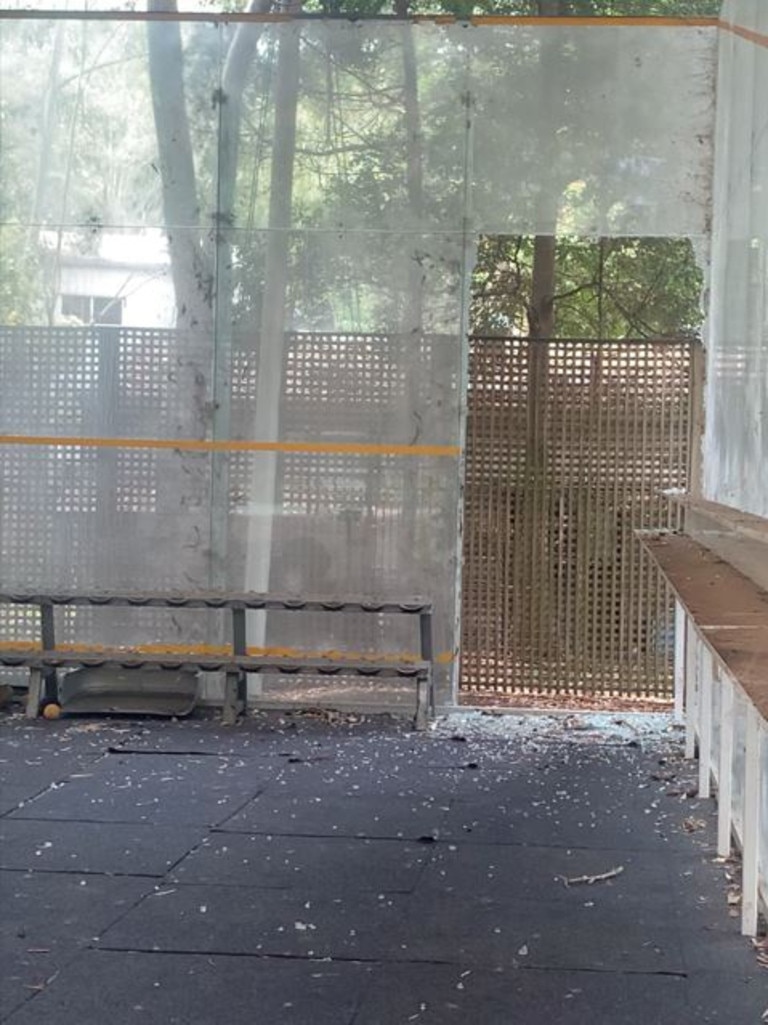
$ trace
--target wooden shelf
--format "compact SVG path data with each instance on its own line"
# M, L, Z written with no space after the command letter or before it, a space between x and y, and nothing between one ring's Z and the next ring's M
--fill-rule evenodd
M714 552L686 535L667 532L637 532L642 544L656 562L678 598L720 664L741 686L764 719L768 722L768 593Z
M666 491L662 493L667 500L717 524L725 530L749 539L768 544L768 519L733 507L699 498L680 492Z

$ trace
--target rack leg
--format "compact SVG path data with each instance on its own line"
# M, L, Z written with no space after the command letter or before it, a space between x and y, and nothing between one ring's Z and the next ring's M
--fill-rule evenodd
M416 713L414 723L414 728L419 731L424 731L427 727L429 719L431 702L431 674L417 679L417 702Z
M26 709L26 717L30 719L39 717L43 690L43 671L36 668L31 668L29 672L29 685Z
M222 720L225 725L235 725L240 714L244 711L243 689L244 691L245 676L238 671L226 672Z

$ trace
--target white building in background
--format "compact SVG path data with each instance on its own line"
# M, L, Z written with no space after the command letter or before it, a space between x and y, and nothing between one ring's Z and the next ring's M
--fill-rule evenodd
M150 328L171 328L175 326L175 301L167 242L162 232L143 230L135 233L113 233L98 231L84 241L82 232L43 232L41 242L57 279L56 321L61 324L100 324Z

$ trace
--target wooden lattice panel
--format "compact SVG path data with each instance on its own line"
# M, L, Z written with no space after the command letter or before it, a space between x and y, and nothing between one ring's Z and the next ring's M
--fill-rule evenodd
M650 342L532 341L495 337L471 341L466 462L461 680L465 691L484 693L668 695L672 687L673 612L668 590L633 536L637 528L672 524L676 515L659 494L665 488L685 488L688 473L691 408L692 342Z

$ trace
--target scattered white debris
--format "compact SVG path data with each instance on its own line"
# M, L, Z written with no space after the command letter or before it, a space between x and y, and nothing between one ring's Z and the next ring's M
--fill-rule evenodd
M646 712L583 712L563 714L498 712L469 710L453 712L438 717L431 725L432 735L442 739L482 740L487 739L559 742L571 744L637 745L644 748L678 744L682 739L683 727L676 723L671 713Z

